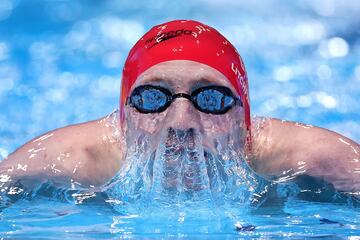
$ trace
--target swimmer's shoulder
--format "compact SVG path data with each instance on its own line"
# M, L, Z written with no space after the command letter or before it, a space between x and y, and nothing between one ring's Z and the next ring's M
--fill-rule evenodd
M30 177L40 179L44 179L48 178L64 182L76 181L84 185L100 185L110 179L116 172L120 166L123 149L122 148L122 137L116 115L117 111L107 116L96 120L83 123L71 125L48 132L30 141L19 148L1 163L0 170L11 169L12 175L20 177ZM26 172L20 169L26 167Z
M294 122L271 118L258 118L253 121L252 135L253 139L252 151L249 155L249 163L256 172L265 177L288 179L293 179L298 176L305 175L321 179L333 185L335 189L348 192L359 191L360 187L360 181L356 169L360 168L359 156L360 150L360 145L356 142L340 134L327 129L306 124Z

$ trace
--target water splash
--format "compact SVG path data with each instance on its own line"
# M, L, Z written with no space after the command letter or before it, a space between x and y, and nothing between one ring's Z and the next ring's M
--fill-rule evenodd
M161 138L159 147L153 151L150 147L150 136L144 135L139 135L134 144L130 147L126 157L128 164L124 165L117 174L103 189L111 199L116 199L121 202L120 207L132 205L144 209L148 209L152 206L175 206L179 209L184 206L197 205L215 207L227 205L249 208L260 204L262 196L259 189L264 187L262 180L258 178L248 166L241 153L236 151L231 141L216 140L214 144L217 150L213 152L203 147L201 135L194 129L181 130L169 128Z

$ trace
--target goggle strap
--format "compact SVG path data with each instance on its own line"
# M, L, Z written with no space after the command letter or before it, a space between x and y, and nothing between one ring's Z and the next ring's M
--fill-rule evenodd
M235 99L235 104L237 104L242 107L243 107L243 103L240 97L233 98Z

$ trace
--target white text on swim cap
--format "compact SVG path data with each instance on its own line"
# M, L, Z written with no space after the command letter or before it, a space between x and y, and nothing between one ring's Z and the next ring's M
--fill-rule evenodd
M248 97L248 93L247 82L243 75L241 73L233 62L231 64L231 68L234 73L235 73L236 77L240 83L240 85L242 92L243 93L246 100L247 101L249 101Z

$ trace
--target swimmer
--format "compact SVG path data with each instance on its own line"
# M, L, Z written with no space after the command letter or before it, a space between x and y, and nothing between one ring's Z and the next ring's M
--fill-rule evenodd
M251 118L247 75L243 62L237 51L231 43L215 29L200 22L177 20L155 26L142 37L131 50L125 63L123 71L119 110L104 118L51 131L28 142L0 162L0 185L5 182L13 184L20 181L23 186L30 188L39 183L50 181L57 186L70 188L75 184L82 187L95 187L103 185L115 176L119 170L135 159L141 159L140 152L152 158L165 158L167 172L165 178L170 188L178 180L171 174L180 168L182 156L187 156L188 161L210 161L211 157L220 155L225 162L235 156L241 156L256 173L264 178L280 181L290 181L304 175L320 179L332 185L341 192L355 193L360 191L360 149L359 144L346 137L334 132L314 126L271 118ZM187 171L191 178L183 180L185 185L195 188L201 180L196 180L196 175L203 171L211 171L190 162ZM144 161L144 168L150 163Z

